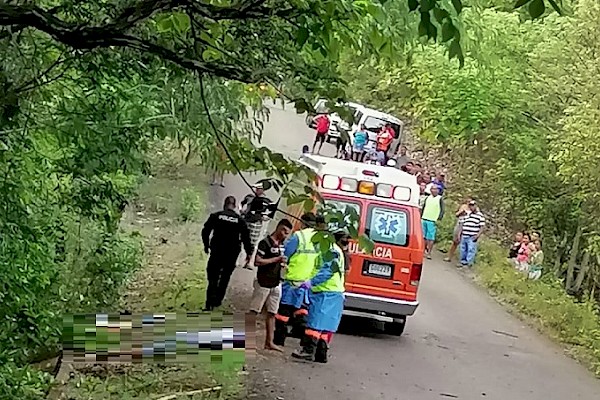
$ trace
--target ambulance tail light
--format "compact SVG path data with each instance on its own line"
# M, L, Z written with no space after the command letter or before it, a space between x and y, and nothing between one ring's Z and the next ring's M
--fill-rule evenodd
M410 200L411 192L410 188L398 186L394 188L393 193L393 198L396 200L404 201L408 201Z
M343 191L350 192L356 192L358 187L358 181L354 179L350 178L342 178L341 181L340 189Z
M410 274L410 285L414 286L418 286L421 277L422 269L422 264L412 264L412 266Z
M338 176L330 175L324 175L322 179L322 187L325 189L339 190L341 184L341 180Z
M392 185L388 184L378 184L377 187L377 195L378 197L391 198L392 196L393 191L394 187Z

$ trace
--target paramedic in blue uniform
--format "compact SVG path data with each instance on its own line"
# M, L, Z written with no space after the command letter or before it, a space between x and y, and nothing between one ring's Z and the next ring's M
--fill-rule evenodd
M223 210L210 215L202 230L202 238L206 255L210 254L207 266L207 277L208 283L205 310L209 311L216 307L221 306L232 274L236 266L236 262L243 245L248 261L252 252L249 229L245 221L236 211L236 199L232 196L227 196L224 202Z
M346 259L344 255L348 248L349 242L349 237L344 231L335 233L336 242L328 252L321 257L315 268L312 278L300 286L310 291L305 336L301 343L301 348L293 352L292 357L323 363L327 363L328 350L333 334L337 331L342 317L344 302L344 288L346 268L345 267Z
M282 295L278 311L275 317L276 319L274 339L274 344L278 346L284 346L291 326L292 336L302 338L304 330L304 319L307 312L305 305L308 294L308 289L299 286L310 278L319 257L318 249L312 241L317 232L325 228L325 219L321 216L317 217L314 213L306 213L301 218L305 227L292 235L285 245L284 255L288 261L282 286Z

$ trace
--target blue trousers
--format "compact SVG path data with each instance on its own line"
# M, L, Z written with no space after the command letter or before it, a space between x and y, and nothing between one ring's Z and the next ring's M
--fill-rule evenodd
M472 266L474 262L478 247L478 243L474 240L475 236L468 236L462 235L460 242L460 256L461 254L460 260L462 265Z

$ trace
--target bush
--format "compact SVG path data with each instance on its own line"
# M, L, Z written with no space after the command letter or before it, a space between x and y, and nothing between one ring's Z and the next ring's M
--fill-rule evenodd
M200 215L203 206L201 197L199 193L192 189L188 188L182 190L181 198L181 202L180 217L183 221L193 221L197 219Z
M22 367L18 367L13 362L0 364L0 398L4 399L37 400L45 397L48 388L51 382L51 378L49 374L37 371L28 366Z

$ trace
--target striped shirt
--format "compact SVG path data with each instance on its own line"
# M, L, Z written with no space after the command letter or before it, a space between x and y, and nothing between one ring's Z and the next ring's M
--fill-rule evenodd
M478 212L471 212L464 216L462 222L462 234L466 236L475 236L479 234L485 225L485 218L481 212L477 211Z

